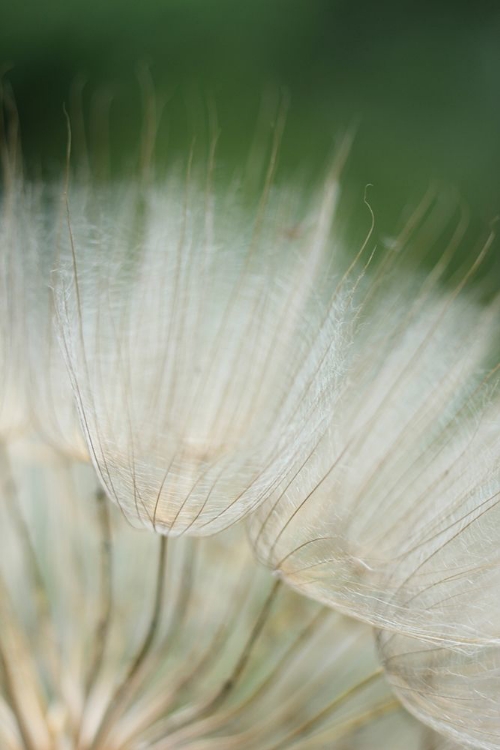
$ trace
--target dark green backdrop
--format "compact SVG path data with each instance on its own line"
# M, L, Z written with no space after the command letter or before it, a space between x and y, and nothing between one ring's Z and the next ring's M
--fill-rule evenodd
M82 101L90 122L112 95L110 127L114 166L127 161L143 119L136 73L137 64L148 65L160 98L167 98L166 114L169 154L185 148L195 126L197 106L208 91L216 102L222 132L220 158L222 163L237 163L249 147L263 90L286 87L291 103L281 155L282 166L289 170L317 168L328 156L336 131L357 123L357 135L346 179L361 193L366 183L374 183L370 194L381 226L389 228L407 203L416 200L434 179L447 190L457 189L471 208L473 220L485 226L500 210L500 3L479 1L375 2L348 0L123 0L32 0L0 1L0 62L13 66L6 75L14 91L21 120L24 153L28 162L50 169L64 156L65 133L62 106L85 78ZM159 142L159 152L166 148L167 136Z

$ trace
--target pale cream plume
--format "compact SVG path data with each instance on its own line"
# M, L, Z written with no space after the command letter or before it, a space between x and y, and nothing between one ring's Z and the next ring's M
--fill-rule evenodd
M345 318L346 294L336 291L331 272L331 230L338 187L332 176L314 205L302 205L303 195L292 190L270 191L253 212L229 191L202 191L195 177L184 180L175 175L143 191L136 184L122 185L99 192L76 187L69 192L68 266L60 274L57 296L61 339L90 453L107 493L133 523L168 534L210 534L227 527L259 506L318 443L333 413L344 365L346 341ZM71 206L86 206L74 218Z
M394 274L383 281L368 283L359 309L358 328L354 331L350 366L332 416L330 430L292 478L284 482L249 520L250 534L259 557L299 591L377 626L452 644L500 642L500 599L495 595L500 579L500 506L500 407L489 399L497 374L487 376L487 358L494 350L498 320L497 306L481 308L461 287L439 293L435 279L424 279L420 286Z

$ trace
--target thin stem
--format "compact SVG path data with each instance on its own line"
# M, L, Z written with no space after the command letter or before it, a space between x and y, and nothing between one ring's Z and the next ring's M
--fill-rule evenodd
M126 675L111 699L89 750L97 750L105 747L104 743L114 720L128 700L134 688L134 682L149 653L159 626L163 600L165 577L165 566L167 546L167 537L161 535L156 581L156 585L153 609L149 626L141 646L129 667Z
M265 601L258 617L246 642L239 658L231 674L211 699L192 714L188 715L171 733L167 735L170 739L181 730L189 723L193 721L202 719L208 715L214 714L229 696L231 692L237 684L251 656L254 647L265 625L270 613L272 606L281 587L282 582L278 579L274 584Z
M235 706L230 708L216 716L209 716L194 724L183 734L183 743L187 739L192 741L196 737L206 736L221 727L226 726L237 717L244 715L246 711L264 697L266 693L269 693L275 683L282 678L294 657L298 654L305 641L309 639L324 621L330 611L323 607L297 636L264 679L256 684L251 693Z
M111 620L113 601L112 568L112 545L111 526L107 500L104 491L100 488L96 493L95 497L97 504L98 518L100 533L99 577L100 583L99 612L92 641L93 647L85 682L85 699L82 709L79 724L76 731L75 746L78 747L89 696L97 680L102 666Z
M276 597L281 585L281 580L276 580L265 601L259 616L256 621L239 659L230 677L225 681L220 689L208 705L205 712L211 712L216 710L226 698L237 683L249 660L254 647L265 625Z
M298 726L277 744L272 747L272 750L282 750L290 747L290 743L296 739L305 735L311 729L354 695L378 679L383 674L383 669L379 668L361 681L348 689L338 696L330 703L315 715Z
M389 713L396 711L401 710L401 705L398 700L393 699L387 702L368 710L361 714L352 718L337 726L336 731L332 734L328 734L324 739L322 734L318 739L321 744L316 745L319 749L327 746L323 743L351 735L358 730L369 723L382 717ZM276 750L277 745L270 750ZM289 747L288 743L286 746L288 750Z
M88 696L95 682L102 663L110 623L113 599L112 582L112 546L111 527L107 500L104 492L100 489L96 494L101 536L100 553L100 569L99 573L100 581L100 593L99 614L95 629L93 654L90 663L86 680L85 695Z

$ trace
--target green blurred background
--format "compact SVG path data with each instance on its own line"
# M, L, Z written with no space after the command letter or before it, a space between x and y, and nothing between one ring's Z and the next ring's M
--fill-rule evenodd
M285 88L291 100L280 158L281 170L309 175L323 166L331 153L336 133L355 124L358 130L345 179L361 197L366 183L372 183L370 198L382 230L388 232L409 205L416 202L434 180L447 191L457 191L471 209L472 223L487 226L500 210L500 3L479 1L383 2L332 0L134 0L2 1L0 12L0 61L11 68L5 75L14 92L20 117L26 163L50 170L63 159L66 138L62 102L73 101L84 80L82 100L91 140L94 126L97 142L107 128L97 121L108 118L114 170L135 150L144 115L136 69L147 65L160 101L166 101L158 152L182 153L203 118L203 98L208 92L216 103L221 134L219 157L221 164L236 164L246 158L264 93Z

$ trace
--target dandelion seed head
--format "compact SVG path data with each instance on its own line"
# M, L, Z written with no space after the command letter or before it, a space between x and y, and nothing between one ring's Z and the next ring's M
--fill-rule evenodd
M397 280L374 294L370 305L359 313L360 326L355 330L344 382L330 425L314 454L305 459L298 472L283 483L249 520L250 534L260 559L280 571L284 579L303 593L382 628L452 643L498 640L500 635L495 597L500 559L498 555L498 489L500 458L498 406L485 410L481 402L489 386L484 363L493 346L496 327L496 310L483 309L469 299L423 286L412 291Z
M345 338L341 297L332 305L325 293L329 283L326 245L334 207L334 195L327 194L309 223L311 228L305 243L284 237L276 217L289 214L290 195L278 193L258 220L224 194L207 219L202 191L173 179L149 190L138 218L139 194L135 187L122 188L122 194L74 200L88 206L82 224L70 221L72 242L67 273L63 271L57 293L61 338L90 453L108 493L133 523L171 534L209 534L226 527L257 507L325 430L337 393L337 384L343 368ZM96 247L88 251L91 236Z

